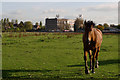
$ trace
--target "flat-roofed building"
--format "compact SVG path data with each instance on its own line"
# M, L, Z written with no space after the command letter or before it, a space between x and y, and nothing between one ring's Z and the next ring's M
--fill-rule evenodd
M74 24L75 20L70 19L66 19L62 18L63 19L53 18L46 18L46 20L45 27L46 31L53 31L51 30L58 31L69 30L74 31Z
M48 19L50 18L46 18L45 26L45 30L48 31L56 30L55 31L57 30L57 18L52 18Z

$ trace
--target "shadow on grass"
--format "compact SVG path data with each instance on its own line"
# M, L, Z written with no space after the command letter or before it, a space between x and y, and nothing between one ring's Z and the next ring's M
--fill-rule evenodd
M28 78L31 76L29 75L22 76L14 77L13 74L19 72L17 73L21 72L23 73L24 72L29 72L27 73L32 72L32 73L36 72L45 73L54 71L58 71L58 72L61 70L51 70L46 69L42 70L2 70L2 74L3 78L22 78L20 77L24 78ZM119 62L119 59L111 60L113 59L109 60L103 60L99 61L101 67L102 66L112 64L119 64L120 60ZM76 64L74 65L67 65L67 67L84 67L84 64ZM76 71L75 70L75 74L82 75L80 72ZM50 77L52 77L51 74ZM89 61L87 62L89 63ZM72 73L71 75L73 75ZM88 65L89 65L90 64L88 64ZM65 74L64 73L64 75L65 75Z
M13 78L12 75L12 73L21 72L37 72L46 73L51 71L53 70L2 70L2 77L5 78L9 78L7 77L12 78ZM15 78L26 77L24 76L19 76L21 77L17 77ZM59 70L55 70L53 71L57 71Z
M4 70L1 72L40 72L44 73L45 72L49 72L53 70Z
M114 60L107 60L99 61L99 64L102 65L115 64L119 64L120 60L118 59Z
M85 65L77 64L79 65L67 65L67 67L80 67Z
M101 61L103 60L99 61L100 66L101 65L105 65L114 64L119 64L120 60L118 59L114 60L105 60ZM85 65L83 64L78 64L74 65L67 65L67 67L81 67ZM90 62L91 61L88 61L88 67Z

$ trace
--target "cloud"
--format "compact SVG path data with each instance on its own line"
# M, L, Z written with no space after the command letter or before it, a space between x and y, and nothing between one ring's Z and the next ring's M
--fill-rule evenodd
M77 11L84 11L82 12L89 11L106 11L104 12L109 11L117 11L118 7L117 3L110 3L108 4L103 4L90 6L79 8L78 7Z
M3 10L3 15L1 16L6 17L13 19L26 20L30 20L33 22L39 21L38 22L42 20L44 22L45 22L45 18L48 17L55 17L56 14L59 14L61 18L62 17L72 19L77 18L79 14L83 14L83 19L91 19L98 23L102 23L106 22L113 23L111 22L117 23L117 21L118 19L114 17L116 15L118 17L116 13L118 12L115 12L119 10L117 10L118 8L118 3L102 3L104 4L99 3L95 4L94 2L94 5L82 5L84 6L80 5L80 6L75 5L71 5L68 7L65 6L67 5L60 6L56 6L56 5L52 7L53 6L49 7L45 7L44 5L38 6L40 5L31 5L31 7L27 7L14 10L16 9L9 7L8 6L8 10L6 9ZM75 11L76 10L78 11Z
M26 11L22 10L19 9L19 10L6 11L3 11L2 17L4 18L17 19L21 20L25 20L26 16Z
M66 11L62 9L51 9L47 10L45 10L41 13L45 14L56 13L65 13Z
M15 11L11 11L10 14L16 15L20 15L26 12L22 10L13 10Z
M100 15L98 16L85 16L85 19L89 20L93 20L96 24L101 24L105 23L112 24L112 23L117 24L118 22L118 17L116 15L112 16L110 16L102 15L104 16Z
M117 19L118 15L118 11L117 13L118 9L118 3L103 3L105 4L90 5L86 6L76 9L77 14L78 13L82 13L83 14L83 18L86 19L95 21L97 23L105 23L105 22L110 24L113 23L117 24L118 22L118 17Z

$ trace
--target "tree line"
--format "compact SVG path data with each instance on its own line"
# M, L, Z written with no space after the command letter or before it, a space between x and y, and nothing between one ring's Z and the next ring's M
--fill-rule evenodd
M80 30L84 30L85 28L84 24L84 20L80 18L76 18L74 25L74 31L76 32L80 32ZM120 29L120 24L118 25L109 25L106 23L102 24L99 24L95 25L95 28L97 28L101 30L101 31L110 27L112 27Z
M30 21L24 21L26 22L20 21L19 24L17 19L12 19L10 22L9 18L3 18L5 19L1 19L0 22L0 26L2 26L2 32L19 32L34 31L45 31L45 26L43 26L41 21L38 23L37 21L34 26L33 23ZM80 30L84 30L84 20L81 18L76 18L75 22L74 23L74 31L76 32L80 32ZM109 25L106 23L102 24L104 25L100 24L99 24L94 27L101 29L99 30L104 30L106 28L111 27L109 26L120 29L120 24L118 25ZM61 26L60 30L64 30L65 29L69 30L69 26L71 25L67 24L65 25L61 25L60 28ZM65 28L63 27L66 26Z
M0 24L2 27L2 32L20 32L33 31L41 31L45 29L45 26L43 26L41 20L39 24L37 21L35 25L32 25L34 24L30 21L24 21L26 22L20 21L19 24L17 19L12 19L10 22L9 18L3 18L5 19L1 19Z

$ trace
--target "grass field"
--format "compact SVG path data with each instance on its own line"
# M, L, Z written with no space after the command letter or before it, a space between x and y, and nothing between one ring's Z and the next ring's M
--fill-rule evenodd
M99 57L99 65L100 65L98 69L95 69L95 74L89 73L91 74L86 75L84 71L84 62L83 55L84 55L83 51L82 34L76 33L3 33L2 38L2 60L3 78L118 78L120 75L119 71L118 70L118 63L119 65L118 59L119 61L118 54L118 37L117 33L116 35L108 34L110 35L103 35L103 41ZM89 63L89 58L88 61Z

